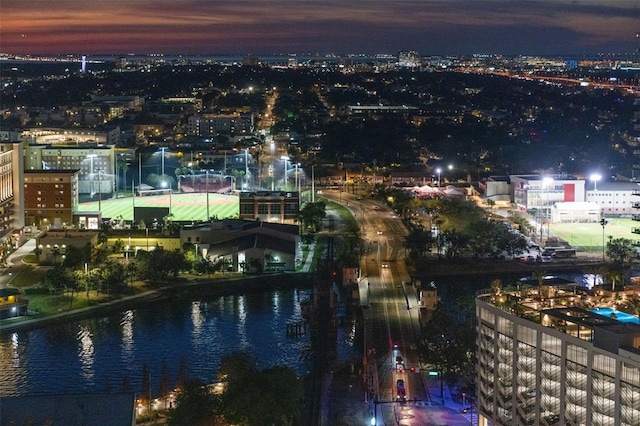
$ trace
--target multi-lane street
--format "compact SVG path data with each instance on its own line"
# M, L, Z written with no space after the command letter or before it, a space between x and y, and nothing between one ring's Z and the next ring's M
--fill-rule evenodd
M444 405L439 393L430 396L427 388L438 382L429 382L427 372L421 370L417 347L420 336L420 312L410 276L405 263L405 250L404 243L407 231L399 217L387 207L374 201L336 190L324 190L323 195L332 200L340 203L350 210L359 224L364 242L364 252L360 262L362 280L367 289L368 305L363 308L365 324L365 358L368 364L364 379L370 394L367 402L371 405L371 413L375 413L376 425L470 425L473 414L461 413L451 404ZM403 381L404 397L398 387L398 379Z

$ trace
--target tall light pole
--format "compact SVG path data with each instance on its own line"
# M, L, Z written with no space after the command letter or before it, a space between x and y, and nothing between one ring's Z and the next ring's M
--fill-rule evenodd
M206 183L205 181L206 198L206 202L207 204L206 208L206 212L207 216L206 219L207 223L210 219L209 210L209 201L208 176L208 170L209 169L205 170L205 175Z
M607 222L605 218L603 218L600 220L600 224L602 227L602 261L605 262L605 227L607 223Z
M93 183L94 177L94 158L97 157L97 154L88 154L87 156L90 160L90 171L89 175L90 181L90 189L91 197L93 197L94 193L94 187Z
M289 157L287 156L281 156L282 161L283 159L284 165L284 174L283 183L284 189L286 192L287 186L287 162L289 159Z
M161 151L162 155L161 160L161 170L163 178L164 178L165 172L165 163L164 154L166 147L161 147Z
M441 168L437 168L436 171L436 172L438 176L437 186L440 187L441 177L441 172L442 172Z
M101 175L102 169L98 170L98 186L99 204L99 211L101 211Z
M594 183L594 191L597 191L597 182L602 179L600 174L592 174L590 177L590 178Z
M553 186L554 179L550 177L544 177L543 180L543 187L546 194L546 203L545 216L547 220L547 241L549 240L550 234L550 229L551 209L550 202L549 187Z
M245 176L244 181L245 179L245 185L244 185L248 190L248 148L244 148L245 154Z

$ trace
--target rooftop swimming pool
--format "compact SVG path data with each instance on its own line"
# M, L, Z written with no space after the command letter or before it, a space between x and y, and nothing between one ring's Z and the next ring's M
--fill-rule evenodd
M591 310L593 313L611 318L611 314L615 314L615 319L621 322L628 322L638 324L640 324L639 318L633 315L624 312L618 311L612 308L596 308Z

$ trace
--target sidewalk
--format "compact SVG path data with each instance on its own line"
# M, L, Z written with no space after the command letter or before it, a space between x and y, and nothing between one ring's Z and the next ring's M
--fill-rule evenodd
M30 239L28 241L13 252L7 257L7 266L2 268L0 274L0 288L10 287L11 282L16 275L27 266L22 261L23 257L34 251L36 247L35 239Z
M471 425L478 425L478 418L470 396L469 398L460 394L452 394L451 389L445 383L441 383L439 378L435 376L427 376L423 370L423 381L428 393L431 406L443 406L459 413L469 419Z

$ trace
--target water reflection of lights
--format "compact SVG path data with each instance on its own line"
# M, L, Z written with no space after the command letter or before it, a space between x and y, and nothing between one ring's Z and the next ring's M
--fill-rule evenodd
M122 353L128 363L133 361L134 348L133 329L134 310L127 310L123 315L121 319L120 324L122 332L122 341L121 345Z
M273 305L274 320L278 319L281 313L280 300L280 293L276 290L273 295Z
M18 334L16 333L12 333L11 337L12 357L12 366L15 367L19 367L20 363L19 341Z
M192 334L197 335L201 333L204 322L204 316L202 312L202 302L193 302L191 305L190 315L191 313L191 320L194 327Z
M301 317L302 314L301 303L302 298L300 296L300 292L301 291L297 290L294 292L293 299L293 316L296 317Z
M237 299L238 324L238 333L242 347L250 345L246 334L246 319L247 315L246 300L245 296L239 296Z
M82 327L78 334L78 340L80 344L79 351L79 357L82 363L82 370L84 378L92 378L94 375L93 367L94 357L94 347L91 333L87 327Z
M349 346L354 346L355 341L356 337L356 321L352 319L351 326L351 327L348 333L349 338L345 340L345 343Z

